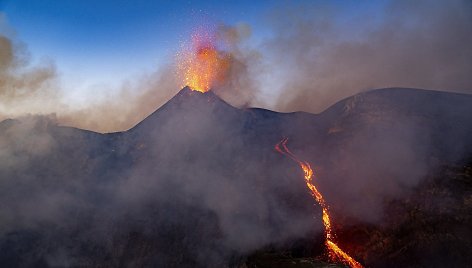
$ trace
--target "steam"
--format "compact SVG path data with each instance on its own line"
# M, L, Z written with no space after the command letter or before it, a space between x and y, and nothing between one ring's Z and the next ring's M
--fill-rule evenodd
M124 81L119 88L109 91L103 88L97 88L95 95L89 97L85 105L75 106L70 104L65 101L63 88L54 63L48 60L37 63L32 63L25 46L13 41L8 36L0 34L0 121L9 118L15 118L27 115L54 115L57 119L59 124L102 132L111 132L129 129L155 110L173 96L178 89L178 83L174 77L171 65L165 65L155 72L142 75L129 81Z
M183 95L184 99L175 100L131 131L105 135L76 129L59 127L53 117L26 117L0 123L0 198L3 205L0 209L0 242L0 248L8 247L7 240L13 246L31 245L30 256L22 258L35 264L40 261L61 265L77 265L89 261L114 265L126 261L143 261L166 266L173 263L180 267L219 267L227 265L232 256L241 256L266 245L282 243L321 231L321 223L313 222L313 205L301 179L297 176L287 176L291 169L297 171L297 167L286 163L272 148L272 138L265 142L267 146L247 146L256 142L245 136L245 129L237 110L215 99L217 105L209 105L204 95ZM83 245L94 249L99 256L80 250ZM283 196L298 196L299 200L288 200ZM140 248L146 244L145 250L133 252L133 248Z
M337 101L365 90L388 87L403 87L433 89L468 93L472 92L472 10L470 1L457 0L449 1L428 1L388 1L384 9L374 8L357 9L351 12L344 9L335 3L324 2L317 4L284 7L274 12L271 19L274 30L274 36L265 42L261 50L266 52L271 63L276 89L280 94L273 108L282 111L296 111L320 112Z
M32 64L29 56L25 48L20 44L15 43L0 31L0 117L16 116L20 114L35 113L50 113L56 108L54 98L59 97L55 87L56 69L53 63L46 60L37 64ZM3 19L0 13L0 25ZM52 106L44 106L44 104L52 104Z
M123 82L119 89L108 92L98 97L94 96L95 100L88 102L84 107L69 107L61 113L57 115L60 124L82 128L100 132L113 132L127 130L134 126L161 106L173 96L179 90L178 86L179 82L174 75L175 71L172 65L168 64L149 74L144 74L132 80ZM98 93L103 88L97 88Z
M64 85L53 61L49 59L43 59L34 62L25 44L16 40L14 32L8 25L4 14L0 13L0 121L9 118L15 118L30 115L43 115L56 117L59 124L102 132L122 131L131 128L173 96L179 89L179 84L175 77L172 63L166 63L151 73L146 73L121 82L121 87L109 90L98 85L93 96L88 96L84 106L68 103L64 93L68 90Z
M216 33L218 41L223 43L225 52L230 55L230 62L227 77L221 86L214 88L215 92L232 105L236 107L246 107L250 106L252 101L259 95L261 91L258 87L258 75L262 73L261 58L261 53L247 44L248 39L252 36L251 27L247 24L242 23L235 26L221 25L217 28Z
M317 116L298 114L283 121L262 110L243 118L228 106L208 105L207 99L190 96L181 104L177 101L166 106L156 115L130 131L106 135L58 126L67 125L104 132L128 129L168 100L179 88L170 62L155 72L125 83L111 95L92 96L85 107L71 107L64 101L59 77L53 62L32 62L25 48L5 33L0 38L0 117L5 118L29 114L44 114L0 122L0 236L11 238L14 245L28 247L47 245L45 252L34 248L25 260L39 260L22 266L37 266L45 262L54 266L93 266L86 257L116 266L124 261L120 256L142 256L135 245L150 246L142 251L154 266L165 266L175 262L176 251L181 265L196 262L203 267L210 262L221 268L232 255L247 253L269 244L275 244L321 232L321 222L313 219L313 201L307 193L299 168L272 150L283 134L294 135L294 150L312 163L320 179L320 188L333 210L360 221L379 223L384 200L405 197L435 165L434 159L444 155L433 150L432 144L440 144L447 148L463 148L471 133L470 124L470 98L456 96L451 105L438 105L427 111L421 110L424 98L408 104L418 108L428 123L435 122L433 130L424 127L403 108L396 106L412 99L388 94L379 99L393 102L386 104L370 99L368 93L354 98L327 112L322 123ZM389 3L382 20L367 11L353 14L352 21L341 21L342 13L329 4L282 8L272 14L273 36L263 41L261 46L247 44L251 31L248 25L220 26L217 37L226 44L225 50L232 55L228 81L213 91L236 106L261 106L283 111L300 110L318 113L340 99L368 89L389 86L404 86L468 92L472 89L472 28L470 3L463 1L436 1L414 2L398 1ZM446 160L458 160L464 151L451 151ZM137 260L128 266L147 266ZM444 99L442 95L435 95L434 102ZM83 245L92 251L84 253ZM354 124L351 117L361 119Z
M370 89L386 87L409 87L461 92L471 92L472 82L469 75L472 70L472 8L470 2L462 0L445 1L425 0L420 2L400 1L390 1L380 8L373 8L366 5L354 10L328 2L280 6L268 14L268 28L273 31L257 42L251 41L251 26L242 23L234 26L220 25L216 31L217 38L224 46L224 53L231 55L229 73L225 82L214 89L217 94L233 105L239 107L262 107L278 111L303 111L319 113L339 100ZM174 66L171 55L156 71L124 81L120 87L109 91L97 88L98 95L89 96L85 105L75 106L66 102L62 94L69 89L63 88L53 62L47 61L32 64L25 46L13 41L3 32L0 41L1 50L0 83L0 118L4 119L29 114L56 114L60 124L68 125L103 132L121 131L132 127L174 95L183 81L176 81ZM7 29L4 15L0 22Z

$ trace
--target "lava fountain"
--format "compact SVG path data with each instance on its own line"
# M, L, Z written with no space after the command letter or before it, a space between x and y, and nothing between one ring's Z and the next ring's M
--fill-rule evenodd
M203 93L208 91L213 87L221 84L224 80L229 68L231 56L218 49L215 35L210 32L203 29L201 29L192 34L190 45L184 45L181 51L177 53L177 75L180 81L184 81L182 87L187 86L194 91L198 91Z
M329 214L329 209L322 195L318 190L314 183L314 174L313 170L308 162L299 159L289 150L287 146L288 138L284 138L274 147L278 152L289 157L293 160L299 164L304 173L305 182L310 191L310 193L320 205L322 209L322 218L325 230L325 244L328 250L328 255L332 261L339 261L354 268L361 268L363 267L360 263L355 260L345 252L333 241L334 235L332 229L331 222Z

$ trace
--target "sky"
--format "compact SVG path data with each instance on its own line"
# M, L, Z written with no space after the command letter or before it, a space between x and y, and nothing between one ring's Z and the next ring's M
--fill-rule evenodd
M144 71L148 71L168 60L179 47L179 43L187 39L193 29L201 24L215 24L220 23L231 24L243 22L258 26L258 15L263 13L271 5L271 1L159 1L139 0L135 1L117 0L110 1L74 0L63 1L53 0L35 1L23 0L3 1L1 8L6 15L8 24L18 39L25 44L36 61L45 58L52 59L56 64L67 87L73 90L80 84L83 91L87 85L96 84L116 85L120 79L132 76Z
M213 91L235 107L259 107L281 112L304 111L318 114L340 100L364 91L388 87L407 87L466 93L472 93L472 3L467 0L420 0L416 1L400 0L361 1L341 0L218 1L214 0L197 1L107 0L96 1L88 0L0 0L0 49L0 101L0 120L31 114L55 114L61 124L68 125L104 132L129 129L172 97L181 87L172 71L176 55L199 27L217 28L226 34L235 34L239 38L231 48L232 64L230 77L222 88ZM240 29L249 29L250 34L245 36Z
M54 61L60 71L61 79L71 95L75 96L82 91L88 95L87 87L95 89L92 85L101 85L105 87L117 87L122 81L146 71L151 71L170 60L179 48L179 44L185 41L195 29L201 25L215 25L219 24L234 25L242 22L251 26L252 34L250 41L256 43L270 34L267 22L273 9L291 2L299 4L314 2L312 1L278 1L260 0L256 1L244 0L238 1L222 0L185 1L117 0L69 0L65 1L53 0L32 1L28 0L3 1L0 7L6 16L6 20L16 39L26 45L34 60L48 59ZM378 8L383 1L368 4L358 5L353 1L331 1L342 6L347 15L359 8Z

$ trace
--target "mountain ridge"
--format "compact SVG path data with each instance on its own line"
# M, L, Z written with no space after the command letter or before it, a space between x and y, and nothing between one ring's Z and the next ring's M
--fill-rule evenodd
M323 255L321 211L309 194L298 166L275 151L273 146L284 137L289 138L290 149L314 167L317 185L331 208L333 221L342 232L358 224L373 226L389 226L384 211L385 200L405 200L445 163L459 165L472 154L472 141L466 137L472 132L472 96L407 89L387 89L363 93L340 101L322 113L316 115L302 112L282 113L256 108L239 109L231 106L211 92L202 94L186 88L130 130L116 133L102 134L57 125L45 117L14 120L0 122L0 213L0 266L146 266L212 267L235 266L251 253L267 247L283 250L291 250L301 243L305 255L314 256ZM379 263L378 259L365 259L364 240L351 240L340 232L341 245L356 259L368 265ZM417 259L427 261L432 256L426 254ZM468 206L460 205L462 211L468 211ZM460 221L454 226L461 230ZM383 256L377 247L378 256Z
M391 96L398 95L398 97L403 98L405 94L411 95L415 95L419 94L423 96L440 96L452 98L465 98L464 102L470 102L472 99L472 94L435 90L413 88L391 87L368 90L342 99L330 106L320 113L312 113L304 111L300 111L280 112L264 108L258 107L239 108L231 105L222 99L210 90L210 91L203 93L191 90L189 87L185 87L180 90L172 98L136 124L127 130L103 133L98 132L91 130L82 129L70 126L61 125L62 127L66 127L93 132L101 134L116 134L131 131L140 125L148 119L150 119L161 110L165 110L165 106L169 106L172 102L175 107L177 103L181 106L190 98L195 97L201 100L205 100L209 103L216 102L235 109L253 111L257 111L281 114L305 114L318 116L324 113L328 113L332 110L341 109L340 107L346 106L346 102L358 98L367 96L384 95ZM12 124L21 119L5 119L0 122L0 129L7 127Z

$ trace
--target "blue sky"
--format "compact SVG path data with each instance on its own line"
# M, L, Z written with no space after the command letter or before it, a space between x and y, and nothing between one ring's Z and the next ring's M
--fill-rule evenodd
M190 1L112 0L0 0L0 8L5 13L9 25L15 32L18 40L26 44L30 52L36 59L46 57L55 61L63 75L70 79L76 76L81 80L97 81L110 79L118 74L122 77L146 70L153 69L178 49L179 42L185 40L193 29L202 24L214 24L218 23L233 24L242 22L251 25L253 32L253 40L257 40L262 35L266 34L264 22L271 9L278 5L290 3L299 3L303 1L240 0L236 1L220 0ZM366 5L359 5L354 1L331 1L353 10L360 7L366 8Z
M63 87L70 91L84 91L94 85L113 88L119 86L124 79L131 79L140 74L153 71L170 60L172 56L179 48L179 44L187 39L194 28L204 24L215 24L222 23L232 25L239 23L249 24L253 30L250 42L257 42L269 34L266 23L269 12L278 6L296 3L310 3L314 1L299 1L241 0L237 1L219 0L194 1L106 0L0 0L0 8L6 16L7 22L19 41L26 45L34 60L50 59L57 65ZM334 0L328 2L334 6L341 5L346 13L361 8L377 8L382 1L360 5L354 1L344 1Z
M259 31L261 15L272 6L273 1L192 1L104 0L100 1L86 0L43 0L39 1L23 0L2 1L1 7L6 16L9 27L15 32L16 38L26 45L35 61L43 58L52 59L56 64L65 85L81 84L85 87L91 84L106 84L114 87L122 79L147 71L152 71L169 59L179 47L179 43L187 39L194 28L202 24L215 24L220 23L231 24L242 22L251 24L255 31Z
M144 115L162 105L181 86L169 72L159 72L159 68L173 63L175 53L189 40L191 33L203 26L212 27L221 24L233 26L243 23L250 26L253 35L233 55L243 68L224 89L225 95L249 105L280 111L304 111L319 113L339 100L366 90L385 87L411 87L462 92L470 92L470 45L472 17L472 6L469 0L386 0L368 1L346 0L216 0L194 1L114 0L0 0L0 34L5 34L31 55L31 66L49 66L41 60L51 61L57 66L58 80L40 86L56 94L53 98L34 86L28 86L35 94L6 101L0 100L0 121L4 113L11 117L27 113L45 113L70 114L76 111L85 111L88 116L110 121L105 115L111 108L106 100L112 100L123 122L131 122L134 114ZM145 110L141 96L149 100ZM101 116L97 111L103 107L107 108Z

